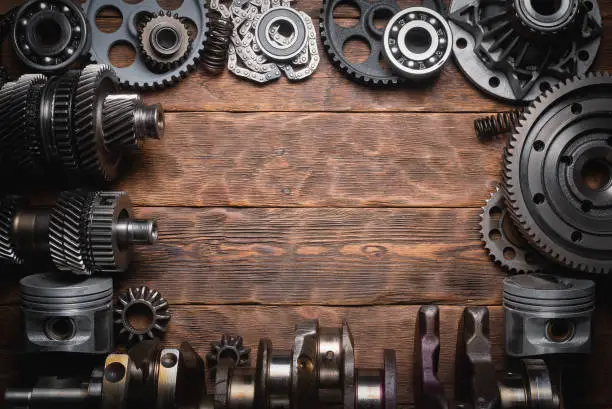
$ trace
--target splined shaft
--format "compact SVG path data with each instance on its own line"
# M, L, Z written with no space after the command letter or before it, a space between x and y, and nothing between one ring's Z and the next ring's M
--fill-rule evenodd
M102 65L90 65L82 70L73 70L56 77L47 78L42 75L25 75L13 82L5 83L0 89L0 167L33 179L53 175L61 178L78 179L89 182L112 181L117 177L119 167L125 155L138 153L144 140L149 138L160 139L164 133L164 118L163 109L160 104L146 105L139 94L120 94L117 77L110 67Z
M50 263L60 270L82 275L89 275L100 272L109 273L126 271L131 259L131 250L134 245L154 244L158 237L157 223L153 220L141 220L133 218L132 209L128 195L123 192L91 192L79 190L62 192L52 207L30 207L24 199L14 196L3 198L0 202L0 260L14 264L25 264L46 267Z

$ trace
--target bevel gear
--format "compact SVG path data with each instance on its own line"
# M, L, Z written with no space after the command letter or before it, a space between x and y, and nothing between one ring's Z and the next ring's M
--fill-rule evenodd
M185 0L172 14L178 15L182 27L187 24L192 32L190 49L185 56L180 58L181 62L170 69L165 70L151 69L142 52L137 53L136 57L132 64L126 67L114 67L120 82L123 86L141 89L161 89L174 85L194 70L201 57L207 36L207 9L206 2L201 0ZM101 64L111 64L109 52L118 42L129 43L136 51L140 49L139 31L140 19L145 16L159 15L160 7L156 0L143 0L135 4L110 0L87 0L83 5L86 15L92 26L91 60ZM123 17L124 23L111 35L102 31L94 25L99 10L107 7L111 7L119 11Z
M504 194L498 189L491 197L483 208L480 225L481 239L492 260L510 273L528 273L540 271L546 265L546 261L522 236L517 230L504 205Z
M332 64L350 79L362 84L376 86L395 86L404 82L405 78L394 74L390 69L379 65L383 56L383 48L382 41L385 30L375 26L374 15L381 13L394 15L400 11L400 7L395 0L378 0L371 2L367 0L324 0L320 15L319 28L322 42ZM354 6L360 10L360 17L359 22L355 27L347 28L342 27L334 21L333 12L340 4L348 4ZM370 53L366 61L358 63L354 63L348 60L344 55L343 49L346 42L355 39L364 41L369 45Z
M177 67L184 62L191 50L191 45L190 34L188 28L181 20L178 14L167 11L159 11L157 14L146 18L139 28L139 42L140 50L147 65L150 69L156 72L167 72Z
M0 200L0 260L13 264L27 264L30 269L48 269L50 264L58 270L80 275L90 275L96 273L111 273L125 271L128 267L131 260L131 252L134 245L153 244L157 241L157 226L155 220L141 220L133 218L131 206L127 194L120 192L90 192L79 190L62 192L51 207L33 207L20 198L10 196Z
M166 332L171 318L167 302L157 290L153 290L145 286L129 288L126 292L118 296L114 311L115 317L115 323L119 328L119 336L127 337L127 342L131 343L135 341L141 342L145 340L151 340L159 338ZM135 324L132 318L132 314L143 315L147 322Z
M249 360L250 348L244 346L242 337L238 335L224 334L219 341L212 342L210 351L206 356L206 360L209 370L216 367L222 359L231 359L237 367L248 366Z
M540 252L563 266L590 273L612 273L612 144L612 77L606 73L595 73L580 77L575 77L554 87L552 91L544 93L526 110L508 144L504 154L504 193L507 208L519 231Z

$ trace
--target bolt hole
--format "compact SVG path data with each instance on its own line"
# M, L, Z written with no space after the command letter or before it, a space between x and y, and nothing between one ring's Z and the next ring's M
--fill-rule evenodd
M492 218L497 219L501 218L502 213L502 209L500 207L494 206L489 211L489 216Z
M578 242L582 240L582 233L578 231L574 231L571 236L571 240L574 242Z
M312 372L314 368L312 359L310 357L303 355L298 358L298 368L303 371Z
M539 84L539 88L541 92L551 91L552 89L551 84L546 81L544 81Z
M583 50L578 53L578 58L582 61L586 61L589 59L590 55L588 51L584 50Z
M546 331L547 337L554 342L564 342L568 340L573 336L575 328L572 322L564 319L553 319L547 322Z
M489 80L489 85L494 88L498 87L500 84L500 79L497 77L491 77Z
M126 369L124 365L118 362L113 362L107 366L104 370L104 376L106 380L112 383L117 383L123 379L126 373Z
M594 7L593 3L591 1L587 1L584 3L586 7L589 11L592 11Z
M514 249L510 247L506 247L503 251L503 255L506 260L514 260L516 256L516 253Z
M583 109L581 104L577 103L573 103L571 107L571 112L576 115L582 113Z
M456 46L460 49L464 49L467 47L468 43L466 39L464 38L458 38L456 42Z
M543 195L544 194L538 193L534 195L533 200L534 203L539 205L545 202L545 196Z
M490 239L495 241L500 240L502 236L500 230L496 229L494 229L489 232L489 237Z
M545 146L544 142L540 141L535 141L533 145L534 149L539 152L543 150L544 150Z

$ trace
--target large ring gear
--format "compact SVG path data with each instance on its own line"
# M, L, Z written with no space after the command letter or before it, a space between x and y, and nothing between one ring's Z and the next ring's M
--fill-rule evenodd
M350 79L361 84L384 87L402 84L408 79L412 81L434 77L439 73L451 55L452 47L452 34L444 15L443 4L438 1L423 0L421 7L412 7L402 10L395 0L379 0L371 2L367 0L324 0L319 23L320 33L326 51L333 65ZM334 20L334 12L337 7L346 4L354 5L360 12L359 21L354 27L343 27ZM353 62L343 54L346 43L355 40L365 42L371 51L364 62ZM374 20L380 15L393 15L385 28L378 28ZM387 65L380 65L383 59Z
M201 58L207 33L207 10L204 0L184 0L180 7L173 11L161 10L155 0L145 0L132 4L124 1L118 2L110 0L87 0L83 7L90 22L95 20L100 10L111 6L122 14L122 22L119 28L111 33L105 33L92 23L92 34L91 57L95 62L112 65L109 52L116 44L130 44L137 52L136 57L132 64L126 67L114 67L121 85L145 89L159 89L173 85L193 70Z
M79 275L90 275L96 273L112 273L126 271L131 260L133 246L155 244L158 234L155 220L140 220L133 217L129 197L124 192L88 192L79 190L62 192L53 206L47 207L32 207L23 199L16 197L6 197L2 199L0 211L0 261L12 264L26 264L31 268L47 268L49 264L59 270Z
M612 113L610 109L612 102L612 78L609 74L598 73L570 79L539 97L531 107L527 108L508 144L504 156L504 191L506 207L519 230L531 245L549 258L562 266L585 272L596 273L612 273L612 163Z
M312 75L318 66L320 59L316 42L316 32L311 19L306 13L291 8L289 0L253 0L246 2L235 1L228 7L216 0L210 2L210 8L220 13L223 18L232 20L233 30L228 51L228 69L236 75L258 83L266 83L280 78L282 72L292 81L302 80Z
M117 176L120 164L127 154L137 153L143 140L147 138L160 138L164 132L163 108L159 105L146 105L138 94L120 94L116 76L110 67L102 65L89 65L81 71L69 71L58 77L46 78L39 74L27 74L12 82L5 83L0 90L0 164L5 170L19 171L23 177L38 178L53 175L96 182L113 181Z
M65 70L82 57L88 54L91 43L91 31L89 23L77 1L69 0L28 0L21 5L11 18L13 22L11 33L11 41L13 49L18 57L28 68L37 72L49 73Z
M538 0L501 0L497 1L475 0L453 0L449 12L449 21L455 40L454 49L457 65L470 81L486 93L508 101L532 101L543 91L549 89L557 83L573 76L585 74L594 61L599 47L602 28L602 19L597 1L587 0L542 1Z

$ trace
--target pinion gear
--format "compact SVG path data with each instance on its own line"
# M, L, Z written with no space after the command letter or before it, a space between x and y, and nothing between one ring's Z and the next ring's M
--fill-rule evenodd
M224 334L219 341L211 343L211 349L206 358L207 363L209 368L214 368L224 359L230 359L234 362L235 366L248 366L249 360L250 348L244 346L242 337L238 335L234 335Z
M161 337L167 330L171 317L168 306L168 303L157 290L152 290L145 286L141 286L128 289L125 293L118 296L116 305L114 311L116 317L115 322L120 328L119 333L120 336L126 336L128 343L136 341L141 342L145 340L152 340ZM147 323L134 323L135 318L146 318ZM144 310L145 317L140 317L139 312Z
M596 73L581 77L575 77L554 87L552 91L544 93L526 110L508 144L504 154L504 193L507 208L519 231L540 252L563 266L590 273L612 273L612 200L612 181L610 176L612 169L612 114L609 107L612 103L612 77L606 73Z
M519 233L504 206L504 197L502 192L498 189L491 197L483 208L480 225L481 239L492 260L510 273L530 273L540 271L545 265L545 261L537 251L531 247L528 243Z
M139 44L141 52L146 63L151 70L157 72L167 72L181 65L187 58L191 50L191 45L190 34L188 28L181 20L177 13L173 14L169 11L159 11L157 15L147 18L142 24L139 30Z

